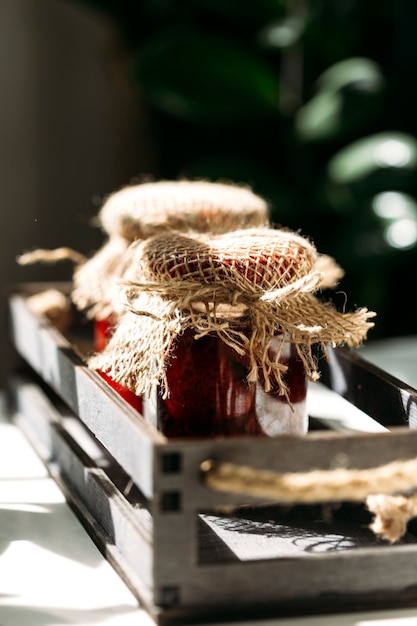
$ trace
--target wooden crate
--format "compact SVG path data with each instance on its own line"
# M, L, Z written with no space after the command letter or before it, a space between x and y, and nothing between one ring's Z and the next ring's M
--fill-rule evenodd
M263 503L258 498L214 491L202 480L201 465L207 458L282 472L297 472L335 468L342 457L350 468L363 469L417 456L417 391L363 360L357 353L336 349L328 366L323 362L323 382L388 428L384 433L340 433L313 429L304 437L263 438L235 438L169 441L123 400L101 378L84 365L88 342L77 327L64 337L46 318L33 313L27 305L28 295L50 285L22 285L8 297L10 353L9 391L11 412L17 424L23 429L100 548L157 622L184 622L328 612L417 604L417 541L411 523L408 534L395 546L376 538L368 528L369 514L362 505L346 502L334 508L326 504L288 507Z

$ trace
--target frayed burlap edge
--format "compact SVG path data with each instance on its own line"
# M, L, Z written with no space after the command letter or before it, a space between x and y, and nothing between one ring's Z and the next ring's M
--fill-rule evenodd
M146 181L140 184L128 185L108 196L99 213L99 220L103 228L110 236L118 235L131 242L137 239L145 239L167 230L177 230L183 232L223 233L240 228L265 225L269 223L269 204L260 196L254 193L249 185L223 180L216 181L179 179L173 180Z
M127 252L129 244L126 240L120 237L115 236L108 239L98 251L89 259L80 253L68 247L64 247L53 249L37 249L18 256L16 260L21 265L28 265L38 263L52 264L68 260L74 263L73 282L71 293L71 299L77 309L84 312L88 319L105 319L111 316L117 316L119 312L118 307L120 300L119 286L117 282L123 274L129 259Z
M375 495L369 495L366 500L366 504L369 511L375 515L370 527L374 533L393 543L402 538L407 533L407 525L410 520L417 516L417 494L408 495L379 493ZM415 479L417 467L417 461L415 459L414 463L398 461L399 466L403 468L403 474L409 465L412 472L412 488L415 488Z
M249 307L229 308L226 315L223 310L214 304L201 307L191 305L184 309L158 295L141 292L130 305L130 309L121 318L114 334L104 351L93 356L89 361L90 368L103 371L138 395L148 395L155 385L160 385L162 396L167 397L169 393L166 377L166 368L175 341L188 327L194 330L196 340L208 334L214 334L240 354L248 356L250 364L247 380L252 383L262 378L266 392L273 386L282 395L287 396L287 390L283 374L287 368L279 359L286 341L294 344L310 380L318 380L319 374L313 351L313 344L319 344L327 357L326 344L358 347L373 324L370 320L375 314L364 308L351 313L339 313L332 305L320 303L313 294L308 293L274 302L258 300ZM251 330L247 335L236 324L236 316L243 314L248 319ZM282 338L272 360L268 349L272 338L278 336Z
M79 310L84 311L86 316L91 319L103 319L118 314L117 305L120 301L118 281L125 270L127 259L126 254L129 244L126 240L120 237L110 237L94 255L76 268L73 277L72 299L75 305Z

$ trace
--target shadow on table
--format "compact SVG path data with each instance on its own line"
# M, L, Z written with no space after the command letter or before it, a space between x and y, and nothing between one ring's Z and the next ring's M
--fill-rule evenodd
M102 624L112 617L119 620L120 626L123 626L123 617L128 615L138 609L125 605L121 605L116 607L87 609L75 609L63 607L53 607L53 608L33 606L1 606L1 595L0 598L0 626L45 626L58 624ZM149 617L149 625L153 624ZM143 617L146 618L145 612Z
M4 504L0 505L0 553L4 552L12 542L23 541L30 542L44 549L89 567L98 567L102 561L102 556L98 550L94 549L90 538L74 515L68 515L68 506L66 502L58 503L34 504L30 503Z

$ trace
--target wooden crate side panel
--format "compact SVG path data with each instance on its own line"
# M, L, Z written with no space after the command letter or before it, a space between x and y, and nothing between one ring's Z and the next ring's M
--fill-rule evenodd
M155 534L155 595L157 605L169 613L208 615L223 617L229 611L241 614L246 611L271 611L275 614L281 608L300 615L315 605L326 611L326 606L338 610L345 597L356 599L358 606L377 597L395 603L405 592L408 602L417 602L417 543L391 546L386 542L375 539L375 545L320 553L278 557L255 560L241 560L237 555L214 557L212 562L199 562L197 546L198 529L196 512L180 510L176 511L158 511L154 514Z
M347 610L354 610L354 602L358 606L364 606L366 599L376 598L394 605L400 603L405 594L409 603L417 603L417 548L403 545L402 549L391 547L338 554L295 559L282 558L273 560L229 563L214 566L208 565L180 570L173 587L170 579L159 578L155 583L159 592L159 601L166 610L214 614L221 618L229 611L242 614L246 611L260 612L268 609L277 614L282 607L294 614L308 613L310 606L321 607L322 612L333 610L338 611L343 604ZM346 597L353 601L350 607L346 607Z
M105 554L111 549L113 564L117 564L117 569L129 586L133 587L131 577L133 572L136 583L134 587L136 594L148 604L153 602L153 539L148 530L148 518L147 511L135 511L130 507L101 470L93 469L85 470L80 464L77 468L77 458L72 456L71 449L66 449L67 461L63 459L63 451L58 461L59 471L61 476L71 493L75 490L85 507L99 525L106 530L108 540L102 547ZM59 439L60 445L65 448L65 439Z
M62 335L48 323L43 321L29 311L22 296L13 296L10 303L13 339L16 349L29 364L71 408L132 477L147 497L151 497L153 492L152 473L154 442L165 440L148 424L96 374L87 368Z
M54 456L51 429L51 418L50 405L39 392L38 388L35 384L22 386L22 379L13 376L8 378L7 389L11 405L10 410L11 417L14 423L23 431L42 460L46 463L52 461Z
M404 427L398 427L389 432L349 434L343 433L313 432L306 436L270 439L248 438L241 440L224 439L215 441L171 441L164 445L156 447L155 462L155 491L161 499L166 494L176 493L183 510L188 511L223 505L254 503L256 498L234 493L215 491L206 486L200 470L201 463L209 458L219 462L230 462L240 465L247 465L260 470L271 470L279 473L294 472L306 472L314 470L330 470L340 467L351 469L369 469L400 460L417 458L417 432Z
M309 606L321 602L327 593L334 598L353 597L370 598L385 592L393 599L407 588L408 600L417 599L417 545L393 546L376 541L372 547L301 557L245 561L226 557L221 563L200 563L198 557L198 534L197 513L211 509L256 503L260 500L237 495L215 492L204 486L199 471L200 463L206 458L249 464L260 469L274 469L278 471L308 471L315 468L332 469L338 459L351 467L367 468L397 460L399 455L409 459L415 457L417 450L417 433L404 428L399 428L390 433L350 435L335 433L316 433L311 437L251 441L248 448L240 441L192 442L169 442L166 446L157 448L155 485L159 498L154 503L153 512L155 540L155 601L168 612L201 613L202 608L222 614L233 604L238 612L256 606L261 611L267 607L277 610L282 607L296 613L304 599Z
M213 508L259 503L259 499L237 494L216 492L205 486L200 471L200 464L207 458L281 472L310 471L316 469L332 469L339 466L362 469L376 467L402 458L407 459L417 457L417 432L404 428L394 428L391 432L350 434L316 432L304 437L269 439L198 441L171 441L156 448L155 463L155 488L161 506L155 502L153 512L155 539L155 591L157 603L172 610L184 606L197 608L201 603L209 609L209 604L218 602L224 610L231 601L248 607L254 601L260 608L272 603L275 607L294 604L293 611L297 608L297 598L311 592L310 601L318 601L320 594L330 592L342 596L345 592L370 594L378 591L378 583L343 590L344 571L337 569L352 558L358 567L363 567L374 553L372 549L365 553L348 553L327 560L328 554L323 557L323 561L315 559L311 576L317 566L322 568L321 587L307 591L296 581L303 580L306 585L305 568L300 559L276 559L258 563L252 562L224 563L220 566L198 564L196 513ZM413 557L404 556L408 573L407 586L415 584L413 569L416 557L415 548L411 548ZM390 568L391 557L387 551L377 556L373 566ZM269 584L278 577L286 578L290 575L293 579L292 586L280 589ZM391 587L389 575L380 588L387 589L402 589L402 583ZM331 581L339 580L336 591L326 587L328 571ZM233 598L229 596L228 588L232 590Z

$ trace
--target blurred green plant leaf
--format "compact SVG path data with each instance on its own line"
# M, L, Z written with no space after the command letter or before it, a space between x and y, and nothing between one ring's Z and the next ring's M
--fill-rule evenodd
M252 49L240 45L237 41L232 41L190 28L171 28L157 33L148 39L141 48L137 70L142 90L156 107L175 117L179 117L192 122L202 122L211 124L240 123L247 119L276 114L279 90L279 78L267 62Z
M391 249L407 250L417 246L417 201L411 196L402 192L394 191L385 191L374 196L371 205L372 211L379 221L384 240Z
M327 172L331 182L341 185L347 185L365 182L371 184L372 177L382 173L383 177L378 177L380 189L372 190L376 192L385 189L396 188L400 185L405 184L415 179L417 172L417 139L405 133L395 132L384 132L360 139L347 146L334 155L329 162Z
M325 91L318 94L302 107L298 111L295 117L295 127L297 135L304 141L319 141L333 138L339 134L344 121L343 112L343 104L341 95L330 91Z
M360 204L360 210L354 220L350 219L346 221L338 243L339 253L339 260L359 270L364 260L375 261L398 262L404 254L417 247L417 205L415 199L410 195L395 191L387 191L379 193Z
M290 15L281 20L270 23L261 30L258 35L258 41L263 47L272 49L276 48L280 49L289 47L297 43L302 36L306 25L306 17L299 15Z
M362 57L353 57L339 62L333 65L320 75L316 83L316 88L320 90L324 89L334 91L340 90L347 86L354 87L362 92L379 92L383 87L385 82L381 68L377 63L370 59Z
M316 141L339 140L359 130L372 120L374 122L378 116L385 85L385 81L379 66L371 60L363 58L351 58L333 65L320 76L316 84L317 92L307 103L298 110L295 120L296 134L304 141Z

